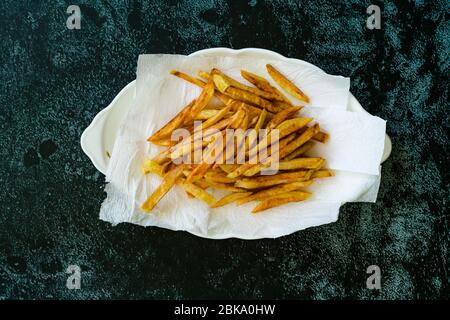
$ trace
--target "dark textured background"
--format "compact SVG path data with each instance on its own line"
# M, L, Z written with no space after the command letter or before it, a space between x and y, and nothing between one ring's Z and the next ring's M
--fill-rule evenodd
M0 161L0 298L304 298L313 299L354 298L358 299L449 298L448 255L449 231L449 76L450 29L448 0L378 2L382 9L382 30L367 30L366 24L368 1L162 1L73 1L29 1L1 0L0 5L1 36ZM109 103L120 89L135 78L137 57L141 53L173 53L188 54L197 50L217 46L266 48L313 63L330 73L351 77L351 91L369 112L388 120L387 130L393 140L394 148L391 157L384 165L379 199L376 204L352 203L342 207L338 222L306 230L274 240L245 241L234 239L219 241L205 240L186 233L124 224L113 227L97 218L104 197L104 178L81 151L79 142L81 133L97 113ZM82 270L82 290L67 290L65 269L71 264L79 264ZM366 290L366 267L378 264L382 271L382 291ZM81 30L68 30L66 9L69 4L79 4L82 12Z

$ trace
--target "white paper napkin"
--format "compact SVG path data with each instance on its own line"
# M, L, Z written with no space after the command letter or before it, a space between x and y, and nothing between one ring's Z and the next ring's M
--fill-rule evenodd
M259 60L235 57L189 57L177 55L140 55L138 63L136 97L130 110L122 124L114 147L107 174L107 198L101 206L100 218L113 224L128 222L146 226L157 226L174 230L185 230L202 237L217 238L236 237L250 239L267 237L274 238L306 228L336 221L341 204L350 201L375 201L380 179L380 160L383 152L385 120L362 113L354 113L346 111L349 93L349 78L331 76L308 64L297 64L276 60ZM327 159L328 167L336 170L336 177L319 179L308 189L314 193L310 200L298 203L292 203L268 210L256 215L250 213L255 204L251 203L238 207L234 204L212 210L204 203L196 199L189 199L179 187L173 187L150 214L143 213L139 207L160 183L162 179L152 174L143 176L140 168L145 157L156 154L163 150L147 142L146 138L168 121L184 106L201 93L199 88L169 74L169 70L176 69L194 75L201 70L208 71L214 67L245 83L239 73L240 69L245 69L270 79L265 69L267 62L272 64L296 83L311 98L311 104L303 109L301 115L311 116L320 123L322 129L331 134L330 142L316 147L311 152Z

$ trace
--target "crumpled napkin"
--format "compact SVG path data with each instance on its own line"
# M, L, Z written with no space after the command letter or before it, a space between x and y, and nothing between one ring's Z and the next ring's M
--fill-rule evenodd
M247 239L274 238L313 226L329 223L337 220L340 206L345 202L356 201L375 202L380 182L380 165L384 144L386 121L365 113L347 112L350 78L329 75L312 65L302 62L295 63L276 60L259 60L236 57L193 57L164 55L141 55L138 60L136 94L132 107L121 125L114 147L106 177L108 183L106 187L107 197L101 206L100 218L113 224L126 222L147 226L156 226L173 230L184 230L199 236L217 239L233 237ZM264 68L269 62L296 83L310 98L311 103L299 113L303 116L308 116L320 123L321 129L332 136L326 144L317 143L310 153L327 159L327 167L335 171L336 177L318 179L307 189L314 194L309 200L273 208L256 215L250 212L256 203L250 203L237 207L234 203L217 209L211 209L204 203L196 199L189 199L181 188L174 186L149 215L138 208L161 182L161 178L153 174L143 175L140 167L146 157L155 155L163 149L147 142L146 138L167 122L184 106L199 95L201 89L168 73L174 68L195 76L199 70L209 71L213 66L242 82L246 82L240 75L240 68L263 76L276 86ZM224 193L214 192L217 198ZM301 103L292 98L295 104Z

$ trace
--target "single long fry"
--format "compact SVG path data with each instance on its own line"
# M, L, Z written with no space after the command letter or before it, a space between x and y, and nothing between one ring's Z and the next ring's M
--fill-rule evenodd
M309 99L307 95L305 94L294 84L282 74L271 65L267 63L266 68L269 74L275 82L287 92L299 100L309 103Z
M168 172L164 177L163 182L158 187L144 203L141 207L145 212L151 211L162 198L172 187L176 182L177 179L182 175L183 169L183 165L179 165L181 166L176 167Z
M329 134L321 131L314 135L312 139L313 139L320 142L325 143L329 140Z
M289 173L285 173L269 176L261 176L254 178L245 178L237 181L235 184L236 187L247 189L253 189L267 187L279 184L294 182L299 181L305 181L310 179L312 174L315 170L303 170L305 171L300 171Z
M191 112L192 108L196 102L196 100L193 100L186 106L172 119L165 125L150 137L149 136L148 141L150 141L154 142L161 139L171 135L171 134L174 130L178 128L185 122L189 115L189 112Z
M308 169L318 169L322 167L324 163L324 159L318 158L299 158L291 160L281 161L277 163L278 167L278 170L287 170ZM244 176L253 176L259 172L264 168L270 167L271 163L265 164L258 164L245 172L244 171Z
M184 122L185 123L189 121L190 120L194 120L198 113L199 113L204 109L209 102L213 96L214 92L214 83L210 82L204 86L202 92L190 109L189 113Z
M209 119L214 116L218 113L220 112L220 110L214 109L205 109L201 111L195 116L195 120L205 120Z
M284 161L280 161L279 164L279 170L285 170L306 169L318 169L322 167L325 161L324 159L320 158L296 158L296 159Z
M207 83L199 79L193 77L189 75L176 70L172 70L170 73L184 80L200 87L203 88ZM232 99L218 91L217 90L214 94L225 104L229 103Z
M152 141L153 144L161 146L165 146L168 147L173 145L173 141L169 138L163 138L165 139L157 140Z
M275 186L255 193L246 197L240 198L242 199L237 200L237 205L241 205L248 202L256 200L263 200L278 194L282 194L288 192L300 189L301 188L307 187L313 183L313 180L308 180L306 181L294 182Z
M207 81L207 82L211 80L211 75L208 73L204 71L199 71L198 74L198 76Z
M212 205L211 207L214 208L220 207L235 201L239 199L244 198L251 195L253 193L251 192L235 192L237 193L232 193L225 196Z
M314 143L311 141L309 141L307 142L288 155L289 156L284 157L284 160L291 160L299 156L303 155L314 146Z
M334 176L334 174L331 170L327 169L322 169L324 170L319 170L314 172L311 177L312 179L315 178L323 178L330 177Z
M203 88L206 84L207 83L199 79L197 79L189 75L184 73L177 70L172 70L170 73L173 75L178 77L189 82Z
M192 195L196 198L201 200L205 202L210 206L216 203L216 199L210 194L204 190L200 187L193 183L188 183L184 182L179 185L187 192Z
M298 191L293 191L291 192L277 195L269 198L260 202L252 211L252 213L256 213L265 210L291 202L294 202L303 201L307 199L311 196L311 193Z
M163 166L159 164L155 161L150 159L146 159L144 162L144 164L142 166L142 170L144 174L153 173L157 174L161 176L163 175L164 170L164 166Z

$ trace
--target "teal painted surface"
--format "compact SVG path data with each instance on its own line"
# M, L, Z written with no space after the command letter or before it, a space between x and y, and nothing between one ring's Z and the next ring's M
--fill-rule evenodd
M7 1L0 3L1 30L0 161L0 298L98 299L111 298L226 298L376 299L449 298L448 257L449 229L449 61L450 26L448 1L385 1L382 6L382 30L367 30L366 23L368 1L147 1L79 1L82 15L81 30L67 30L66 25L68 1ZM306 230L274 240L243 241L234 239L222 241L204 240L186 233L124 224L114 227L97 219L100 205L104 198L104 180L82 152L79 143L80 135L96 114L110 102L118 91L135 77L136 61L140 53L188 53L215 46L266 48L313 63L330 73L352 77L351 91L369 112L388 120L387 130L393 141L392 157L384 164L379 199L376 204L354 203L343 206L337 223ZM82 269L81 290L67 290L65 269L71 264L78 264ZM373 264L380 266L382 273L382 291L366 289L366 268Z

